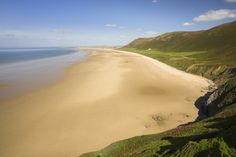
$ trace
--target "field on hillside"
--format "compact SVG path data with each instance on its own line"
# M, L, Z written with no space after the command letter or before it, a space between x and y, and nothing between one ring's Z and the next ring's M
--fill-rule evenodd
M133 48L122 48L122 50L138 53L144 55L158 60L167 64L175 67L178 69L186 71L190 66L195 64L202 65L216 66L220 65L231 66L236 66L236 52L234 55L228 56L221 56L223 55L216 56L216 55L209 52L204 51L188 52L164 52L156 50L141 50Z
M145 50L134 48L122 48L121 50L133 52L141 54L158 60L169 65L181 70L191 73L203 76L213 80L217 78L220 74L224 72L228 69L234 67L236 67L236 53L228 55L218 55L214 52L201 51L185 52L164 52L156 50Z

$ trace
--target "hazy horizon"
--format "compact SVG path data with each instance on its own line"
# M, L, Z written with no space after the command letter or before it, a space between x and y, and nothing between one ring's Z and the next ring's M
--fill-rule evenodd
M64 47L87 46L122 46L137 38L144 37L153 37L167 32L180 31L187 31L204 30L226 22L234 21L236 17L236 0L197 1L193 0L186 1L180 0L174 2L169 0L141 0L137 1L131 0L112 1L106 0L97 1L93 0L89 1L74 0L70 1L58 0L54 0L48 1L44 0L36 1L24 0L20 1L14 0L1 0L0 15L1 20L0 27L0 47Z

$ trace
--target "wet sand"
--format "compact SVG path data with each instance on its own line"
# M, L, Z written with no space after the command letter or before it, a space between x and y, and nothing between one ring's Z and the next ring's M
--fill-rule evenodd
M89 56L86 60L72 65L66 72L63 78L48 87L15 97L0 104L0 157L7 157L72 157L77 156L85 152L96 150L106 146L115 141L139 135L155 133L170 129L187 122L192 121L196 118L198 111L194 104L197 98L202 95L209 84L206 79L177 70L153 59L136 54L106 49L82 49L89 52Z

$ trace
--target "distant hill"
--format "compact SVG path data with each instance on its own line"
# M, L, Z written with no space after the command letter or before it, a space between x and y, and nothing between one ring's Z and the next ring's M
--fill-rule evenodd
M225 83L225 77L231 76L232 68L236 68L236 21L232 22L226 23L210 29L206 30L191 32L179 32L167 33L157 37L149 38L141 38L136 40L120 49L139 53L148 56L152 58L157 59L167 64L188 72L203 76L213 80L218 84Z
M175 52L200 51L215 51L220 53L221 51L228 52L233 52L232 50L236 51L236 21L233 22L224 24L213 28L208 30L199 31L191 32L178 32L166 33L160 36L152 38L141 38L136 40L132 42L123 48L133 48L145 50L149 49L153 49L161 51Z

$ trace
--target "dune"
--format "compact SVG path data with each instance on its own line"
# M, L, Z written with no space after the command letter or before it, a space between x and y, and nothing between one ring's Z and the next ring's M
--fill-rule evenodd
M194 104L198 97L204 94L209 85L209 81L201 77L189 74L178 70L153 59L133 53L108 49L95 48L80 49L89 53L89 57L85 60L74 64L66 71L62 79L59 80L47 87L0 102L0 157L7 157L19 156L28 157L69 157L77 156L85 152L93 151L104 147L113 142L135 136L161 132L175 127L184 123L192 121L197 117L198 111Z

